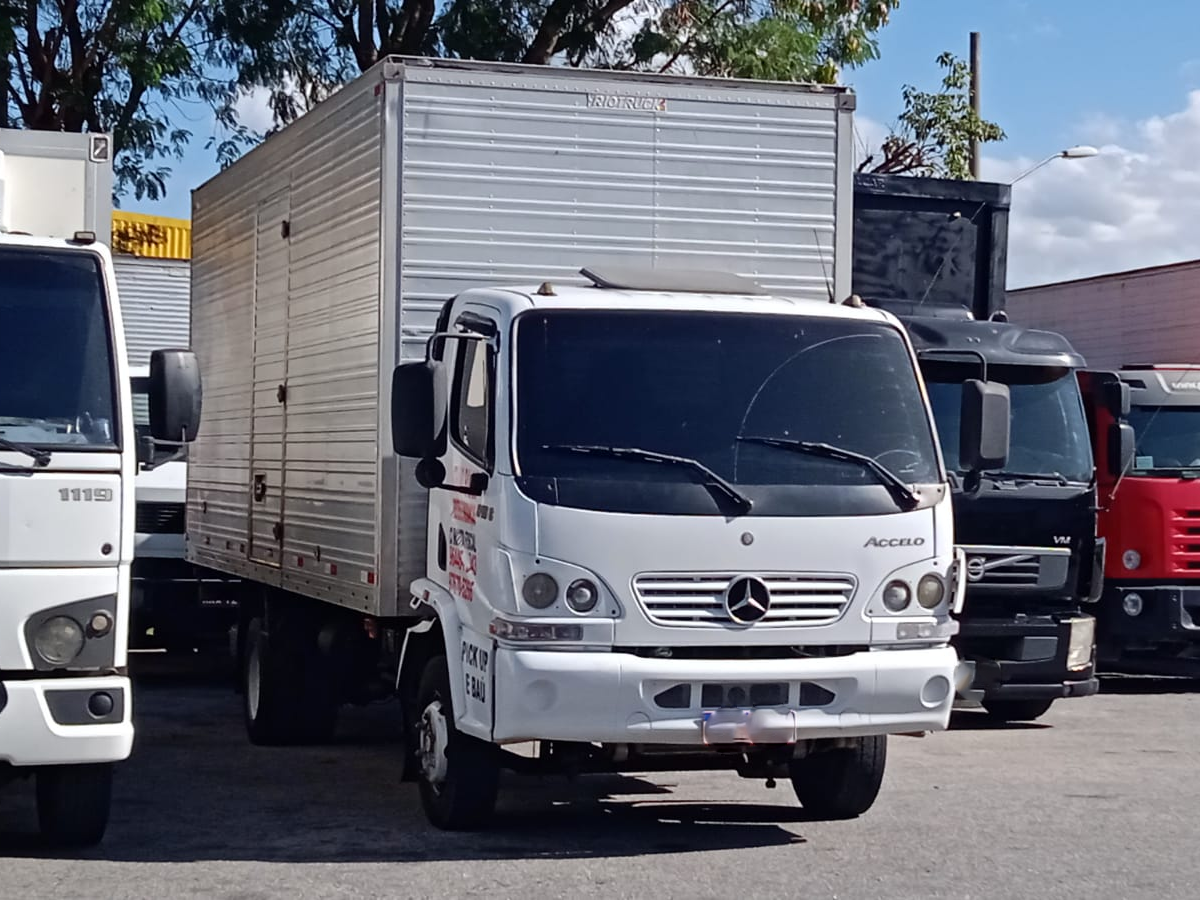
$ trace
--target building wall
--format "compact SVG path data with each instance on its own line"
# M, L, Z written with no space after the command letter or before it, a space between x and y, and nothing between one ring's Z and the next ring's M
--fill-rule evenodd
M1058 332L1067 337L1092 367L1113 368L1132 363L1200 363L1200 259L1182 263L1015 290L1007 293L1008 314L1014 323Z
M119 254L114 256L114 270L125 333L128 360L132 366L148 365L153 349L188 348L190 327L190 262L170 259L144 259Z

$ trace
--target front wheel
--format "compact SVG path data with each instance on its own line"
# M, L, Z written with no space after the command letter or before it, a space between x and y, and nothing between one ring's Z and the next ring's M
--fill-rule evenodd
M813 756L793 761L790 765L790 775L795 794L806 811L820 819L845 819L854 818L866 812L872 806L880 791L886 763L887 738L884 734L854 739L853 745L819 753Z
M41 769L36 773L36 794L38 821L42 836L50 844L62 847L86 847L98 844L105 834L110 814L113 764L51 766Z
M458 731L455 727L447 660L444 656L434 656L426 665L420 680L415 711L420 796L426 816L435 827L445 830L470 830L485 825L492 816L497 798L499 778L499 761L495 747Z
M1053 699L999 700L990 700L984 699L983 705L988 715L997 720L1008 722L1031 721L1038 719L1050 709L1054 701Z

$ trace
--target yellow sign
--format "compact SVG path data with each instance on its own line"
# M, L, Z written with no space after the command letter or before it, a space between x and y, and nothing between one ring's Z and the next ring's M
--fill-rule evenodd
M112 249L114 253L128 254L143 257L163 259L187 260L191 259L191 224L189 220L157 216L114 209L112 216Z

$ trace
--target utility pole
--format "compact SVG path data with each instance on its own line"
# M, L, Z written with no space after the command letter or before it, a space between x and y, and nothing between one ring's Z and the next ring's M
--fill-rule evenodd
M980 88L979 84L980 74L980 34L976 32L970 32L970 101L971 107L976 116L980 118ZM980 161L979 142L973 138L970 143L970 167L972 179L979 180L980 176Z

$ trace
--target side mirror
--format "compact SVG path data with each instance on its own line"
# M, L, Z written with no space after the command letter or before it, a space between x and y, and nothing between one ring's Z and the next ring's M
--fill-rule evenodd
M1103 401L1106 409L1112 417L1119 420L1125 418L1129 415L1131 407L1131 397L1129 385L1114 376L1112 380L1105 382L1103 386Z
M148 467L153 463L155 455L155 446L153 437L149 436L138 438L136 445L136 459L139 467Z
M440 459L433 457L427 457L420 460L415 467L414 474L416 480L420 486L428 490L439 488L444 488L448 490L473 496L481 496L486 491L490 481L488 475L483 472L472 473L467 486L445 486L446 470Z
M202 405L202 387L199 364L195 354L188 350L155 350L151 355L149 381L149 415L151 434L155 440L171 443L188 443L195 439L200 425Z
M403 363L394 370L392 381L391 406L392 436L394 451L399 456L423 459L437 457L445 416L444 380L441 376L441 362L427 360ZM441 478L445 478L444 467Z
M1130 469L1134 461L1135 447L1135 433L1133 427L1126 423L1114 423L1109 427L1108 436L1108 450L1107 459L1109 471L1112 476L1119 478Z
M1008 459L1010 434L1010 396L1008 387L1002 383L969 379L963 383L960 422L960 463L969 472L979 472L1003 467Z
M414 470L415 479L421 487L429 490L443 486L447 473L444 465L441 460L434 457L425 457L418 462Z

